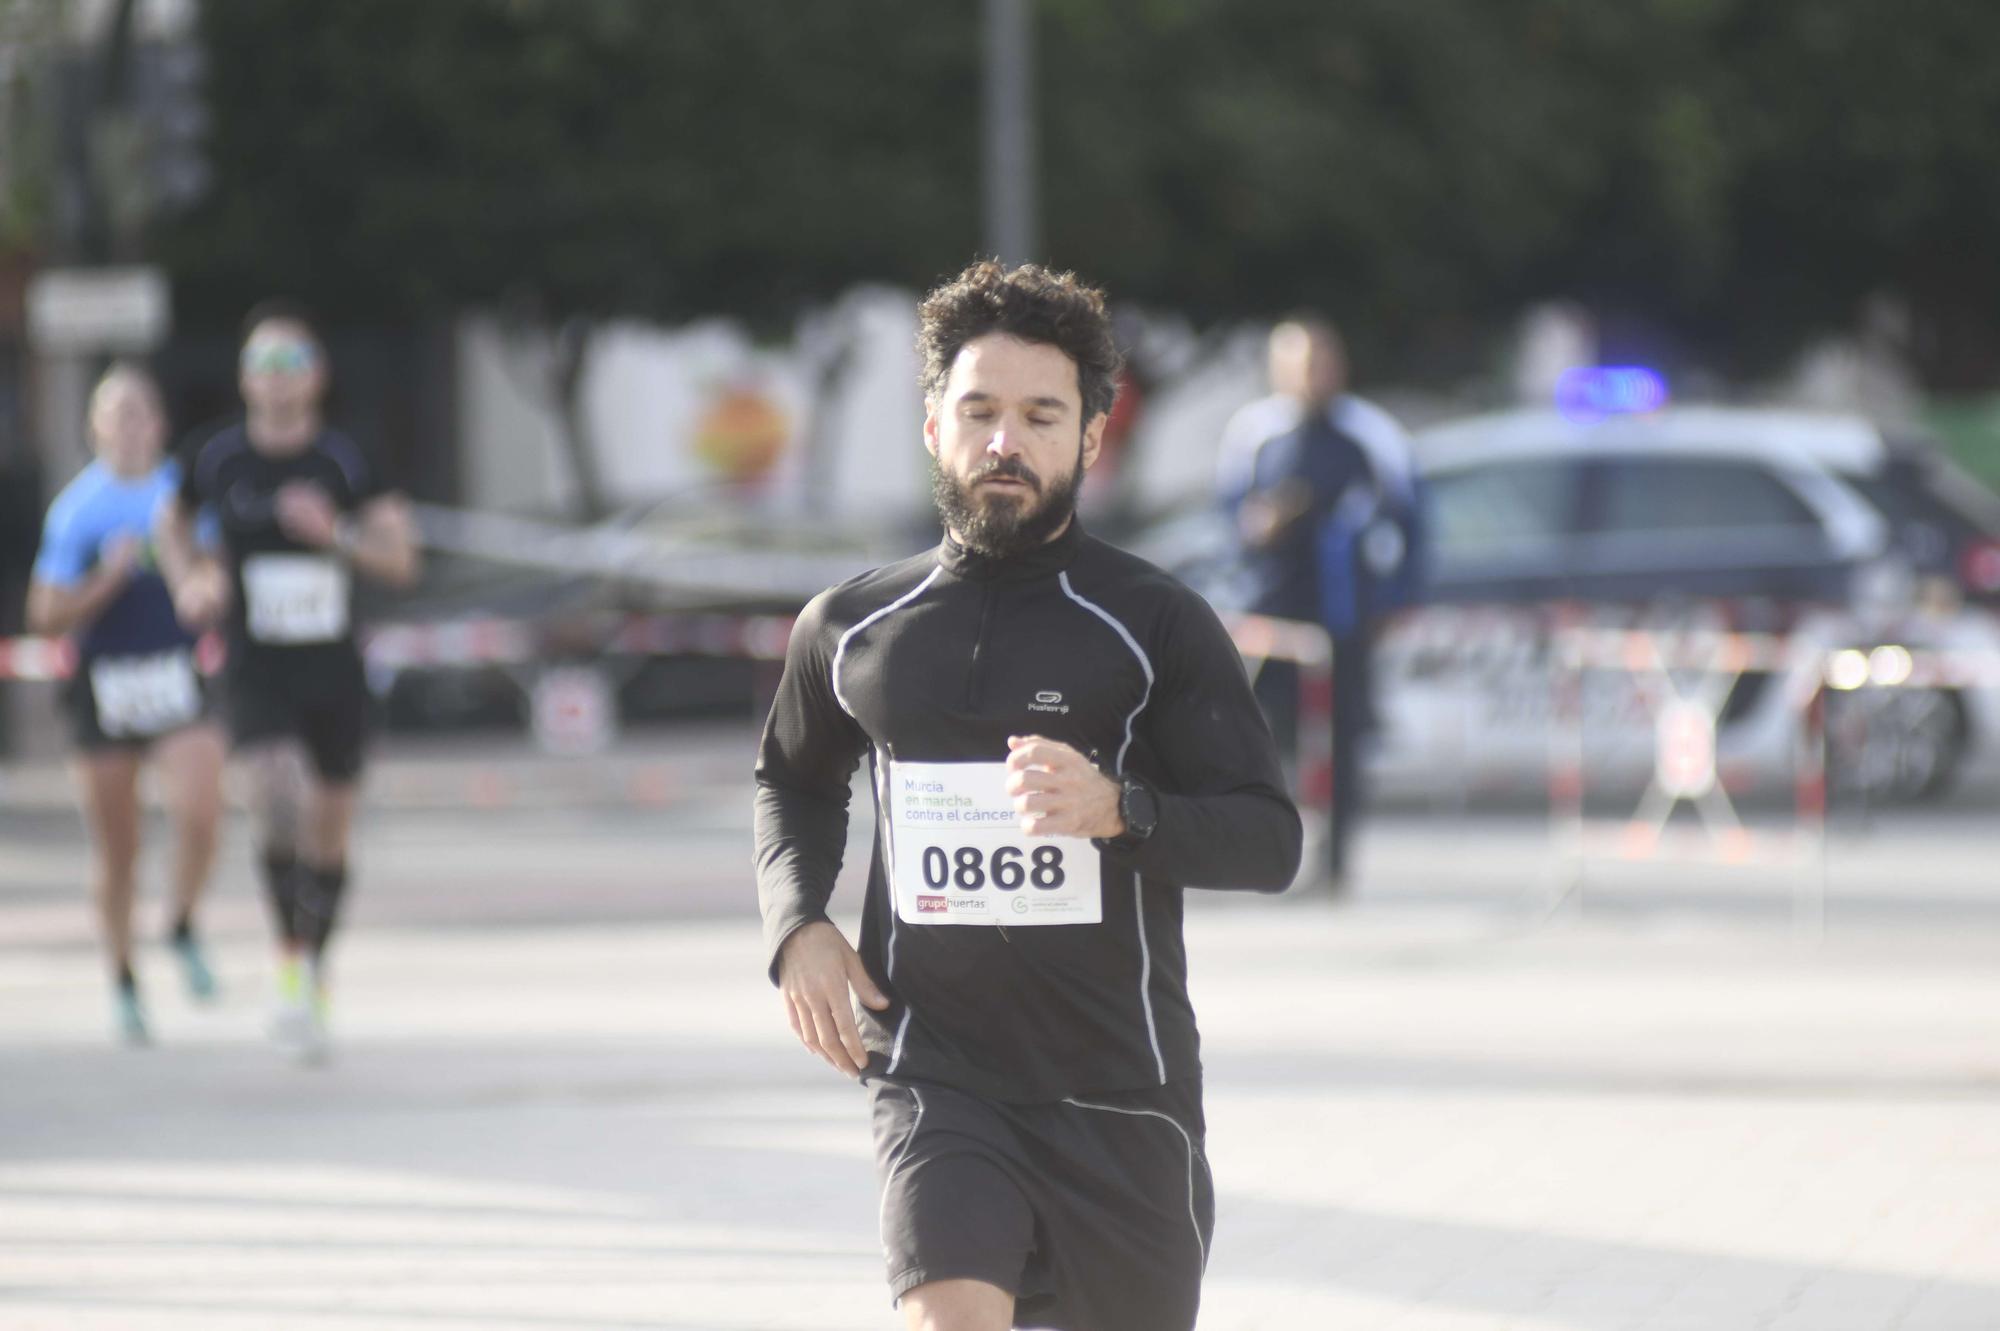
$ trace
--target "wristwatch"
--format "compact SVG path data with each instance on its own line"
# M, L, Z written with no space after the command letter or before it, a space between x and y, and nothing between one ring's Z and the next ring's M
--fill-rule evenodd
M1159 816L1159 805L1157 796L1150 786L1136 777L1127 774L1120 777L1119 811L1126 830L1117 837L1096 839L1100 849L1132 850L1145 842L1155 831Z

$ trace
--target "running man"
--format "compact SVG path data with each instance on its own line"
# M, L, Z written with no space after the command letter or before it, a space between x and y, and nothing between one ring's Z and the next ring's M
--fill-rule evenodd
M238 368L247 417L201 446L175 497L160 510L160 551L182 623L202 627L227 617L229 722L236 751L249 760L258 803L259 854L280 945L277 1038L301 1057L313 1061L325 1055L326 953L348 877L348 847L371 704L354 631L352 573L398 587L416 578L420 561L409 509L347 436L325 425L321 410L328 374L323 343L302 311L274 302L251 312ZM205 510L220 521L223 561L201 556L192 540L193 522Z
M176 832L170 941L192 998L209 1000L216 986L195 931L195 916L214 861L220 807L221 737L212 722L195 656L195 638L176 619L171 598L151 555L151 525L156 508L180 484L177 466L163 457L167 426L159 389L147 370L121 363L103 374L90 397L87 423L96 458L61 491L49 511L29 590L28 627L37 633L75 636L78 662L66 694L75 747L79 792L94 851L93 892L113 981L116 1029L126 1043L148 1044L150 1032L133 967L132 918L141 827L138 781L141 764L150 755L161 772Z
M1205 1154L1198 1037L1186 985L1182 888L1284 889L1300 864L1301 825L1235 648L1208 605L1166 573L1083 533L1073 513L1078 484L1098 454L1119 361L1100 293L1040 267L978 263L928 296L921 310L925 436L945 538L935 550L842 583L812 600L799 619L757 761L756 868L771 973L801 1043L868 1089L882 1186L881 1225L891 1291L912 1329L979 1331L1026 1324L1086 1331L1169 1331L1194 1325L1214 1213ZM843 855L851 774L868 757L878 820L858 953L825 913Z

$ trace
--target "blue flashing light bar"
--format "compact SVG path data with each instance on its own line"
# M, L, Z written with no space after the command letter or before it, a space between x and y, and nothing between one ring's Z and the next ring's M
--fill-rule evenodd
M1555 393L1557 409L1567 419L1580 423L1591 423L1613 416L1644 414L1664 408L1669 396L1665 378L1651 369L1635 366L1588 366L1568 370L1559 377Z

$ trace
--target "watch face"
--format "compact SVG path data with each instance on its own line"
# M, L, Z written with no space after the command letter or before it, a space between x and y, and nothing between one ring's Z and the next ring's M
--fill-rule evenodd
M1143 838L1151 833L1157 820L1157 804L1150 790L1141 784L1129 781L1122 787L1120 803L1121 815L1126 825L1127 834Z

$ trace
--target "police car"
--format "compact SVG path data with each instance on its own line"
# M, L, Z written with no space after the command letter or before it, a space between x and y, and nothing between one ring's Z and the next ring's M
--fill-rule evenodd
M1768 409L1665 406L1663 386L1641 370L1588 379L1555 407L1484 415L1420 432L1413 441L1427 496L1428 560L1426 604L1392 623L1379 643L1376 775L1385 787L1457 792L1528 785L1546 770L1550 755L1555 633L1560 621L1672 632L1693 628L1785 635L1797 649L1781 667L1747 670L1717 697L1716 760L1724 785L1740 789L1789 783L1812 676L1833 650L1890 645L2000 654L2000 629L1988 608L2000 585L2000 503L1941 459L1858 418ZM2000 734L2000 690L1896 688L1837 694L1827 714L1834 786L1881 800L1918 798L1940 792L1974 752ZM1606 780L1644 775L1653 760L1654 724L1663 697L1700 695L1716 682L1643 670L1589 672L1580 703L1588 767Z

